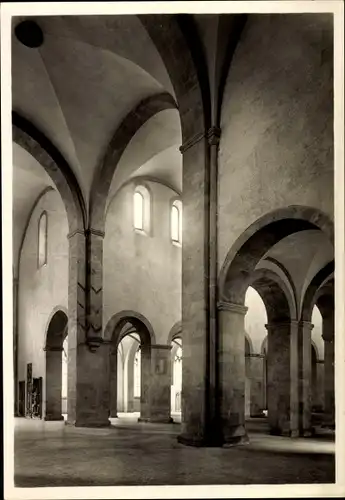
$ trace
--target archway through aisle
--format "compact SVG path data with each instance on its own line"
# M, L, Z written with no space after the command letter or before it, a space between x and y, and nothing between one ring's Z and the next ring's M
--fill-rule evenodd
M45 419L49 421L64 420L63 414L67 414L67 354L66 347L68 319L66 313L61 310L57 310L50 319L47 331L45 348L46 354L46 360Z
M133 311L122 311L112 317L105 330L105 339L111 342L110 351L110 404L109 413L111 418L116 418L118 413L118 404L121 410L140 412L140 421L149 421L151 416L151 399L150 395L152 346L155 342L154 332L148 320L142 315ZM125 388L121 395L119 388ZM118 363L122 363L121 370Z
M182 345L182 338L178 336L173 339L171 343L172 347L171 352L171 406L171 415L174 420L179 422L181 420L181 416L182 390L182 358L183 354Z
M306 390L301 391L307 371L305 353L308 347L310 359L310 325L299 321L298 305L289 285L273 272L260 269L259 263L280 242L297 233L319 230L329 244L333 244L333 224L328 216L313 208L302 206L291 206L268 213L249 226L231 247L222 267L219 279L219 323L220 365L219 369L220 415L223 443L238 443L247 440L245 425L245 317L247 310L245 306L245 297L248 287L252 286L260 295L265 305L267 314L268 345L267 362L267 405L270 430L273 434L305 435L311 431L307 394Z

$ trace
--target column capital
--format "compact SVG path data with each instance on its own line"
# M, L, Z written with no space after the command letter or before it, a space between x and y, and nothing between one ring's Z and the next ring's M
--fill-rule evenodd
M333 331L331 332L323 332L322 334L322 338L324 341L325 342L333 342L334 340L334 333Z
M232 312L238 314L244 315L247 313L248 309L247 307L242 305L229 302L221 301L219 301L217 305L217 309L221 311L227 311Z
M46 352L46 351L61 352L63 351L63 347L53 346L46 346L42 349Z
M299 323L295 320L290 320L292 321L272 322L265 324L265 328L269 331L271 330L275 330L283 328L286 329L286 328L290 328L293 326L297 326L298 324Z
M67 239L70 239L76 235L82 235L83 237L87 237L91 235L100 236L98 237L104 238L105 234L103 231L93 228L89 228L85 230L83 229L77 229L67 234Z
M249 353L244 355L246 356L244 357L255 358L261 358L261 359L265 358L264 354L258 353Z
M94 228L88 228L85 232L86 236L91 236L89 235L98 236L100 237L103 238L105 237L105 232Z
M204 131L197 133L182 144L179 149L181 153L182 154L192 147L193 146L205 138L205 131Z
M86 336L86 340L85 343L91 352L96 352L96 351L100 346L100 345L104 343L104 341L103 337L97 336Z
M85 237L85 233L84 229L77 229L67 234L67 239L70 239L76 235L83 235L81 236Z
M213 126L209 128L207 132L207 136L208 144L211 145L219 145L221 133L221 129L219 127Z
M299 322L299 326L303 328L312 330L314 327L314 326L310 321L306 321L302 320Z
M151 349L156 349L171 350L172 346L171 345L161 344L152 344L151 347Z

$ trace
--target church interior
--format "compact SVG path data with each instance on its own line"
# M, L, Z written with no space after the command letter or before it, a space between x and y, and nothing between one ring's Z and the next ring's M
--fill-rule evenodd
M184 14L12 17L13 245L15 480L17 486L192 484L326 483L335 482L334 314L333 18L331 14Z

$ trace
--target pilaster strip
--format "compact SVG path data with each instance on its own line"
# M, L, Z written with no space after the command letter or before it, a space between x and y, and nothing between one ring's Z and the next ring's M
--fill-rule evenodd
M247 307L242 305L228 302L220 301L219 301L217 305L218 310L222 311L226 311L233 312L233 313L245 315L247 313L248 309Z

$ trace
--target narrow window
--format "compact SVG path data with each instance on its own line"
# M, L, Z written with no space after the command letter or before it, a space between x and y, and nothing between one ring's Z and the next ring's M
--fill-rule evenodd
M176 200L173 204L171 208L171 238L173 242L182 244L182 205L180 201Z
M38 229L38 266L39 268L46 264L47 264L47 228L48 230L47 223L47 215L44 211L39 218Z
M143 196L140 192L136 191L134 194L134 225L135 229L142 230L144 229L144 200Z

